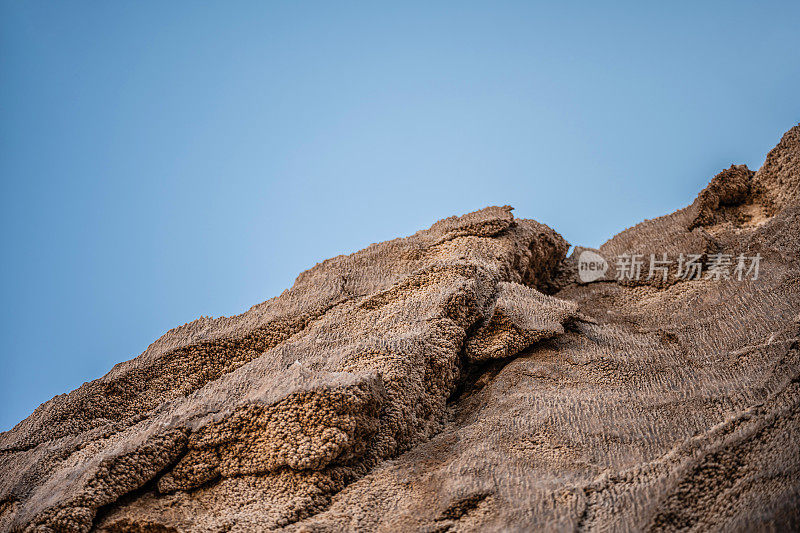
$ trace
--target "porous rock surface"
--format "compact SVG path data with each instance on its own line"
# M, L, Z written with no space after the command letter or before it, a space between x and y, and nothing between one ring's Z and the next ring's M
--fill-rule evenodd
M0 531L313 531L788 530L800 525L800 125L789 131L755 174L741 164L720 172L689 207L628 229L594 251L612 263L618 254L641 254L643 279L618 279L613 265L605 279L581 284L567 242L546 225L513 218L510 207L494 207L437 222L430 229L325 261L300 275L292 288L236 317L198 320L170 331L140 355L70 393L53 398L10 431L0 434ZM707 266L712 254L761 256L759 279L647 277L651 255L697 254Z

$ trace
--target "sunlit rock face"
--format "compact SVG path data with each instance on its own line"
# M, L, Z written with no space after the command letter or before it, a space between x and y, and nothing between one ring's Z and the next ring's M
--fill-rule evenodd
M535 221L515 219L508 205L445 219L414 235L374 245L355 254L330 259L301 274L292 288L236 317L198 320L170 331L138 357L115 367L108 375L41 405L30 417L0 437L0 531L302 531L755 530L791 530L800 524L800 125L789 131L756 173L741 165L721 171L687 208L626 230L589 254L604 270L579 280L579 248L567 258L568 244L552 229ZM701 270L698 276L685 275L690 255Z

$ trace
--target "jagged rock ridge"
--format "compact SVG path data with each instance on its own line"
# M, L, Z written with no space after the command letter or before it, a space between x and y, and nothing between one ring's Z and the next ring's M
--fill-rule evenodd
M605 280L586 284L576 278L576 253L567 258L568 245L555 231L534 221L514 219L510 207L496 207L440 221L427 230L326 261L299 276L293 288L237 317L199 320L170 331L138 357L115 367L108 375L43 404L30 417L0 437L0 531L203 531L476 530L785 529L800 525L799 381L800 371L800 125L789 131L755 174L741 164L720 173L688 208L625 230L595 251L612 263L619 254L642 254L646 273L650 255L697 254L706 265L714 253L760 255L759 279L616 279L614 267Z

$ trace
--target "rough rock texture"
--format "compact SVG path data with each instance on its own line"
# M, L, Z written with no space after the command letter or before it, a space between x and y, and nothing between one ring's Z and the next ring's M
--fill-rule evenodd
M614 279L616 266L600 282L577 283L575 254L567 258L568 245L555 231L534 221L514 219L510 207L496 207L440 221L427 230L326 261L301 274L291 289L237 317L199 320L170 331L138 357L115 367L108 375L43 404L30 417L0 437L0 531L351 531L706 530L785 530L800 527L800 126L790 129L757 173L736 165L720 173L688 208L625 230L596 251L612 263L619 254L642 254L645 278L651 257L697 254L706 266L712 254L761 255L759 279Z

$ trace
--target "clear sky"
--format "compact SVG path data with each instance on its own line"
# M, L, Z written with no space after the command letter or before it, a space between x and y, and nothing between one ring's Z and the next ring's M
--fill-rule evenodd
M716 172L736 162L757 168L782 134L800 120L800 2L507 2L162 2L1 1L0 6L0 170L2 211L2 317L0 335L0 430L11 428L43 401L103 375L116 363L134 357L168 329L204 315L235 315L289 287L298 273L324 259L425 228L438 219L492 205L513 204L516 216L548 223L574 244L596 246L627 226L686 206Z

